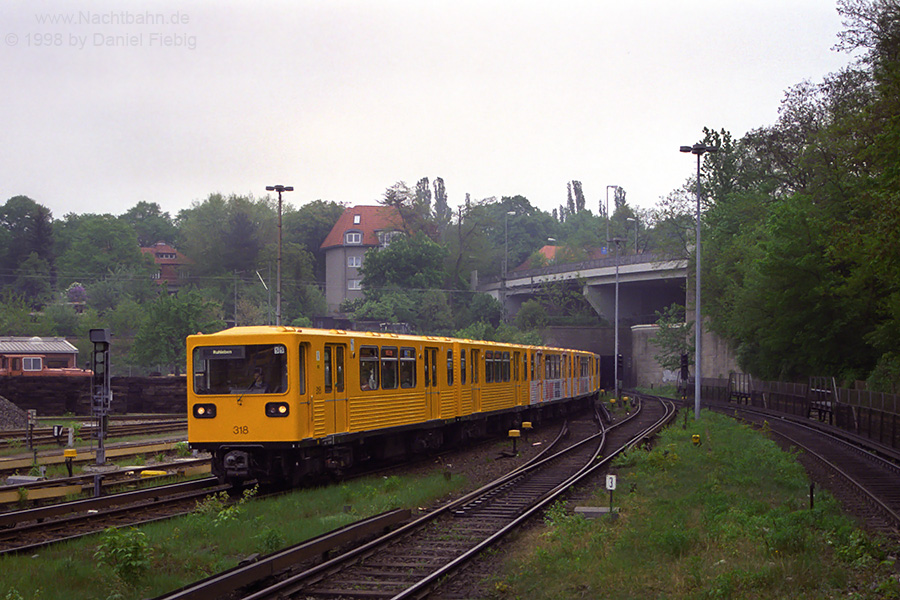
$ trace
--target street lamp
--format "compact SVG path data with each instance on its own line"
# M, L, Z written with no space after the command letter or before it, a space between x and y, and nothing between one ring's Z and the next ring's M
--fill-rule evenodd
M507 277L508 267L508 216L513 216L517 213L513 211L507 211L505 215L505 246L503 266L503 277L504 283Z
M282 287L281 281L282 253L282 192L290 192L295 189L291 186L280 185L266 186L266 191L276 191L278 194L278 218L277 229L278 233L277 254L276 285L276 326L281 326L281 309Z
M696 241L695 245L696 259L695 304L695 387L694 391L695 407L695 420L699 419L700 409L701 381L701 334L702 330L701 315L701 221L701 156L706 153L714 153L718 151L717 147L697 143L692 146L681 146L680 151L684 153L691 153L697 156L696 208Z
M626 220L631 221L635 223L635 254L638 255L638 240L639 220L635 217L627 217Z
M618 185L607 185L606 188L606 239L608 243L610 240L610 224L609 201L609 189L613 188L617 190L620 189Z
M620 244L626 240L617 237L607 241L615 244L616 250L615 277L615 299L614 322L614 375L615 397L617 400L619 396L619 371L618 367L619 347L619 252Z

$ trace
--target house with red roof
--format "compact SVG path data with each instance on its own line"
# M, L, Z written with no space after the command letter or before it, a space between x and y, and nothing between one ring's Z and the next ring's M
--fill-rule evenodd
M367 250L387 246L395 235L401 235L401 223L399 214L394 207L380 206L358 206L346 208L320 247L325 255L326 289L326 300L329 313L338 313L341 302L363 297L360 270Z
M186 281L189 276L189 268L193 261L182 254L172 246L161 241L150 247L140 247L141 252L151 256L158 269L157 273L152 276L161 285L166 285L170 293L177 291Z

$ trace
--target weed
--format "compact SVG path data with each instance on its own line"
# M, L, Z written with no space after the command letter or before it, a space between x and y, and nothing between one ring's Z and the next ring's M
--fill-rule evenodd
M217 527L225 523L236 521L239 517L242 511L244 504L254 497L258 491L258 486L253 486L255 487L244 490L241 499L232 502L226 491L222 491L217 494L212 494L208 496L202 501L198 501L193 514L203 516L210 516L213 522L213 526Z
M178 442L175 447L175 453L178 458L185 458L191 455L191 451L187 442Z
M285 546L285 539L283 534L279 531L271 527L267 527L253 537L257 542L259 550L262 554L269 554L277 551Z
M150 546L143 532L132 527L126 529L108 528L103 532L101 542L94 555L99 564L112 568L121 580L132 585L149 570L152 553Z

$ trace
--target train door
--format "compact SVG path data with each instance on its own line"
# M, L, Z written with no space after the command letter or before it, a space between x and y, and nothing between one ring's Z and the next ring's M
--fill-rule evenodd
M348 402L345 381L345 359L346 353L344 345L326 344L324 348L323 360L324 378L323 390L326 404L326 422L329 432L343 432L348 431Z
M521 353L518 351L514 351L512 359L512 371L511 375L513 383L514 397L514 405L520 405L525 404L523 395L522 384L520 377L521 371L520 359L521 361Z
M532 353L531 371L532 379L531 385L532 387L532 392L531 397L532 403L543 402L543 381L542 354L540 351Z
M425 415L427 419L434 419L439 417L440 411L440 383L438 377L438 349L433 347L425 347L424 352L424 367L425 371L424 375L426 408Z
M482 408L481 397L481 378L482 374L481 369L481 351L477 349L471 349L471 356L470 366L471 374L471 386L472 412L481 412Z

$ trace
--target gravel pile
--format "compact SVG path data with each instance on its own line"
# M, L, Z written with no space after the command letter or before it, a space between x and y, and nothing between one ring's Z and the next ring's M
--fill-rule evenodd
M15 429L23 429L27 427L27 415L24 410L20 409L14 404L0 395L0 430Z

